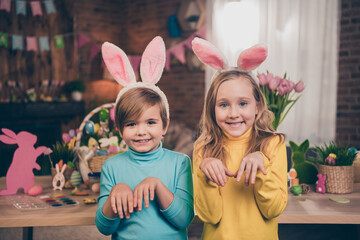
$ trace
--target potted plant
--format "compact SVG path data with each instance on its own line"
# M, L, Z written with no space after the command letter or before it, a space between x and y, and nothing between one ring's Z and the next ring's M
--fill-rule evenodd
M334 142L330 142L329 144L325 144L322 146L316 146L317 152L318 154L317 161L319 164L319 173L326 175L326 192L331 193L351 193L353 190L354 176L354 172L353 163L356 156L356 150L352 148L338 144Z
M75 153L74 149L70 149L68 145L65 143L56 142L52 147L52 153L50 154L51 170L52 176L56 175L55 165L59 163L59 168L61 169L63 164L67 164L67 166L64 173L65 179L66 181L70 179L73 169L74 171L74 166L73 162L75 157Z
M79 79L75 79L75 80L69 82L65 85L65 89L71 96L74 101L80 101L82 100L82 96L83 92L85 92L86 87L85 82Z

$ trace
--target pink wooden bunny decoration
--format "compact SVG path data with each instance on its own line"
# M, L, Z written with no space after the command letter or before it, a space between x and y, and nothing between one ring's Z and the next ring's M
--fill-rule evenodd
M326 192L325 183L326 179L326 175L323 175L319 173L317 176L318 177L318 181L316 187L316 192L319 193L324 193Z
M6 177L6 189L0 190L0 195L11 195L16 194L19 188L23 188L24 193L28 193L29 189L34 185L35 179L33 171L34 168L40 171L41 167L36 162L37 158L47 149L45 146L40 146L35 149L34 145L37 141L37 136L25 131L22 131L17 134L10 130L5 128L0 129L6 135L0 135L0 140L6 144L17 144L18 146L14 153L12 162L7 172Z

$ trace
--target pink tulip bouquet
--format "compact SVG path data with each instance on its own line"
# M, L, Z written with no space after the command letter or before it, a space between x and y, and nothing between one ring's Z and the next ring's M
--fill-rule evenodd
M274 115L274 119L272 123L272 127L276 130L281 123L284 119L289 111L297 101L301 95L300 95L295 98L295 94L302 92L305 87L304 81L300 81L296 84L290 80L286 79L286 72L283 78L275 76L271 73L267 72L266 74L262 73L257 75L259 82L260 88L265 99L267 105L270 111L272 111Z

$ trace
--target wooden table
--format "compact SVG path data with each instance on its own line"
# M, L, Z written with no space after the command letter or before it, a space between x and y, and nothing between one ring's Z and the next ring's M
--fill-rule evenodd
M24 231L23 238L32 239L32 227L47 226L67 226L94 225L95 214L97 209L97 204L93 205L86 205L82 203L85 196L73 196L70 194L71 190L67 189L60 191L52 191L51 176L37 176L34 184L43 186L44 190L44 194L51 195L55 193L60 193L80 202L80 206L54 208L50 207L46 209L38 210L29 210L25 211L16 209L4 196L0 196L0 227L23 227ZM280 224L288 223L293 224L355 224L360 225L360 184L356 184L352 194L320 194L312 192L305 195L297 196L289 193L289 199L287 207L279 219ZM344 204L334 202L328 199L331 197L342 197L350 200L350 203ZM0 189L5 188L5 179L3 176L0 180ZM98 196L91 194L85 197L95 198ZM200 223L199 219L195 216L194 223Z
M7 196L0 196L0 228L15 227L23 227L23 235L24 239L32 239L32 235L33 227L48 226L68 226L91 225L95 225L95 215L98 205L94 204L87 205L83 203L83 198L97 198L98 195L93 194L90 190L85 190L91 194L88 196L72 196L71 193L72 189L65 189L62 191L53 191L52 187L51 176L37 176L35 179L35 185L41 185L43 188L43 195L47 195L51 196L54 194L61 194L69 197L74 200L78 201L81 205L73 206L59 207L57 208L49 206L48 208L36 210L20 210L14 207L9 201ZM0 189L5 188L5 176L0 179Z
M360 224L360 184L356 183L354 186L354 192L350 194L322 194L311 191L310 193L299 196L295 196L289 192L288 204L285 210L279 218L279 223L287 223L302 224L300 223L313 224ZM331 197L344 198L349 199L351 203L338 203L330 200Z

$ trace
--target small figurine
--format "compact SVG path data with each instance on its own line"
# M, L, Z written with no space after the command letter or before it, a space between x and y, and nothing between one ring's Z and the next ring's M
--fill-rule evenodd
M296 186L292 186L290 189L290 192L294 194L296 196L301 194L302 193L302 189L301 186L297 185L294 185Z
M52 186L53 184L53 190L62 190L65 184L65 179L64 174L63 174L67 165L65 164L64 163L62 167L60 172L59 164L58 163L54 166L56 166L56 172L57 172L53 179Z
M325 193L326 191L325 187L326 175L323 175L319 173L318 176L317 174L318 179L316 187L316 192L319 193Z

